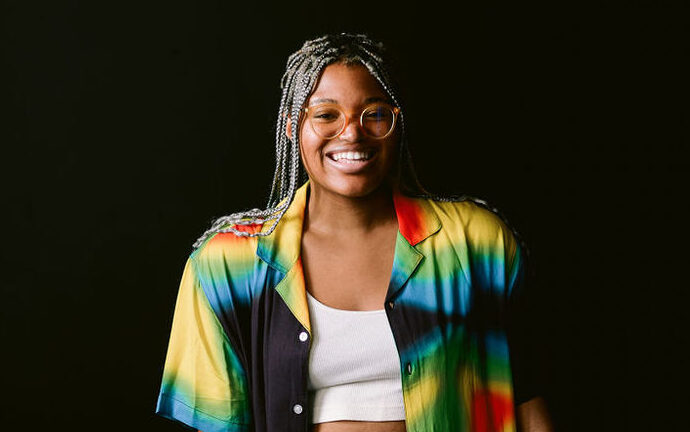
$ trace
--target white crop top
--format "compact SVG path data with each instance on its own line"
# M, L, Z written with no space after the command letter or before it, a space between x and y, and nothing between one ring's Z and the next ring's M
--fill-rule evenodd
M312 402L312 424L338 420L383 421L405 420L400 361L391 329L384 310L364 311L352 311L332 308L321 303L307 292L312 334L309 359L308 386Z

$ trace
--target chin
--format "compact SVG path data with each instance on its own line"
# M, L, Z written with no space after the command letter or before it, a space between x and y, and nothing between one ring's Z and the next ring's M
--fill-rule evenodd
M387 186L386 181L358 181L346 180L329 185L328 189L339 195L351 198L362 198L372 194Z

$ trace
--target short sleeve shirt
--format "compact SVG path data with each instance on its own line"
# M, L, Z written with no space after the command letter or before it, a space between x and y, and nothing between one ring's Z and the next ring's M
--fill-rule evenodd
M395 192L394 201L399 228L395 248L394 262L384 306L398 351L407 431L416 432L515 431L515 405L533 396L532 390L515 378L517 345L512 328L513 305L525 281L525 250L514 233L498 215L472 200L448 201L408 197ZM214 234L189 256L180 285L156 412L204 432L236 431L279 432L309 432L310 398L307 386L311 328L300 254L301 235L309 181L297 190L288 209L271 235L251 237L225 233ZM268 229L268 224L236 226L251 232Z

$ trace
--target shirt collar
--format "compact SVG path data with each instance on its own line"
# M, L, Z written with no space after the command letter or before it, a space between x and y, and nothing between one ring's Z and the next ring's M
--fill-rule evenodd
M268 264L285 273L289 271L297 261L300 254L302 232L309 180L297 189L293 200L271 235L258 237L257 255ZM440 230L442 224L427 199L406 197L396 190L393 195L396 214L400 233L410 246L414 246ZM273 222L272 221L263 225L262 232L267 231Z

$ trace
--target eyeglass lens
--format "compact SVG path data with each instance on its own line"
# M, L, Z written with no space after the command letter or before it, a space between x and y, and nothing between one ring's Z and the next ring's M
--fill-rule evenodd
M313 110L310 109L310 120L315 131L320 135L327 138L334 137L340 133L344 126L346 121L346 117L344 113L335 106L325 106L323 107L317 107ZM362 114L360 118L362 128L367 135L377 138L382 137L389 133L393 126L394 117L394 113L392 109L385 105L374 105L366 109Z

